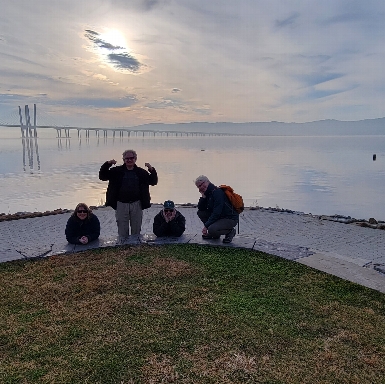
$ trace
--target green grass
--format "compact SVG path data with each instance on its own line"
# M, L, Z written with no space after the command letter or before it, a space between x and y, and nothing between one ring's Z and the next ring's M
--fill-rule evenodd
M248 250L194 245L159 246L121 247L95 250L67 256L58 256L34 262L13 262L0 264L0 383L7 383L309 383L385 383L385 295L287 260Z

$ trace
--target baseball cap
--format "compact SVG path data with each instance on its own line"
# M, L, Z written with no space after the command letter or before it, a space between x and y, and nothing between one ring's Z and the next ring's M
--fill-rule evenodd
M169 200L165 201L163 205L165 207L163 208L174 209L175 206L173 201Z

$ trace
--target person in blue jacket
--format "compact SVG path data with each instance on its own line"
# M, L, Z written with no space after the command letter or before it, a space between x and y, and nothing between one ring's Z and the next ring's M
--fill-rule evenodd
M89 207L84 203L79 203L76 207L73 213L68 220L65 231L66 238L69 243L74 244L87 244L92 241L98 239L100 234L100 224L99 220L97 216L93 214Z
M185 217L178 211L175 208L174 201L168 200L164 202L163 208L154 218L153 226L153 230L154 234L158 237L180 237L184 233L185 229Z
M236 233L235 227L239 221L239 216L222 189L217 187L205 176L201 175L195 180L195 184L201 194L198 204L198 210L197 214L204 225L202 232L202 239L219 239L221 235L225 235L222 243L231 243Z

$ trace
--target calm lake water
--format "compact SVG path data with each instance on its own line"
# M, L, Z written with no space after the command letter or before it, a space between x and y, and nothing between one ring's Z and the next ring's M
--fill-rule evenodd
M22 140L19 128L0 128L0 175L1 191L0 212L9 213L24 211L44 211L59 208L73 209L78 202L85 202L91 205L103 205L107 183L98 180L98 172L102 162L115 158L120 165L124 149L135 149L138 154L137 165L144 167L145 161L150 163L158 170L159 184L151 188L152 202L158 204L169 198L177 203L196 203L200 196L193 182L198 175L206 174L214 184L229 184L243 197L247 206L278 207L307 213L332 215L337 214L363 219L374 217L380 220L385 220L385 207L383 195L385 190L385 136L331 136L327 137L281 136L241 136L155 137L112 137L111 132L106 140L102 135L98 139L92 131L89 138L77 137L77 132L72 130L70 139L58 138L55 129L38 129L38 139ZM373 153L378 158L373 162Z

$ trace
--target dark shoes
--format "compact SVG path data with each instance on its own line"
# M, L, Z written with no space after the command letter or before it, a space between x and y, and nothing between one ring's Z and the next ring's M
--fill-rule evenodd
M216 237L209 234L204 235L203 233L202 238L203 239L207 240L210 239L219 239L219 236Z
M233 228L225 237L223 240L223 243L231 243L236 233L236 230Z

